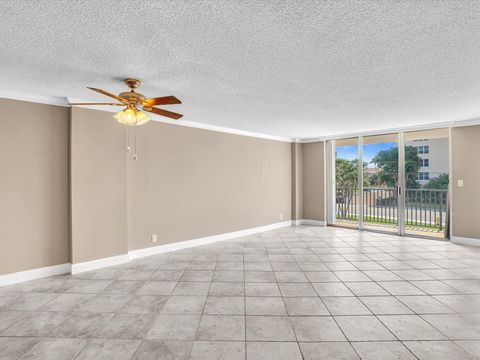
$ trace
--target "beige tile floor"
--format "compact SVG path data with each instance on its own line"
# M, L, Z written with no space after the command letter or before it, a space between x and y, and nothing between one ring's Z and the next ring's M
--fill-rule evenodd
M127 264L73 276L59 276L0 288L0 359L96 359L241 360L403 359L480 359L480 248L455 245L442 241L407 238L336 228L306 227L285 228L247 237L145 258Z

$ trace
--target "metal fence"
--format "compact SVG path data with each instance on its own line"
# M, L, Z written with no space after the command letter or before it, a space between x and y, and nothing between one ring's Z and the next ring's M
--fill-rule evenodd
M448 190L409 189L407 189L405 193L405 206L406 224L409 225L436 228L443 230L445 225L448 194Z
M411 226L417 228L436 229L440 231L444 229L445 225L448 193L448 190L423 189L407 189L405 192L405 221L407 226ZM368 223L391 224L397 224L398 214L398 198L397 189L387 188L363 188L363 204L364 222ZM352 188L336 188L336 218L346 220L358 220L360 204L359 201L359 190Z

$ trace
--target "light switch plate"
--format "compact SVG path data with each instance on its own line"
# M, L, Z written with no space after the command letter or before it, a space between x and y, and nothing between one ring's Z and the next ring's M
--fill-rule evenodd
M157 238L157 234L152 234L151 237L151 241L152 243L156 243L158 241Z
M463 179L459 179L458 182L458 187L463 187L464 186L464 182Z

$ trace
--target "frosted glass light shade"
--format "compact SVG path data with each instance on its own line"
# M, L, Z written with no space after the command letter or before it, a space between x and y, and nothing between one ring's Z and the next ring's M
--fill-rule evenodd
M119 112L115 115L113 117L119 122L127 126L138 126L144 124L150 120L150 118L144 113L138 110L129 107Z
M137 127L139 125L141 125L146 123L151 120L150 119L146 114L142 112L137 110L136 113L137 124L136 122Z

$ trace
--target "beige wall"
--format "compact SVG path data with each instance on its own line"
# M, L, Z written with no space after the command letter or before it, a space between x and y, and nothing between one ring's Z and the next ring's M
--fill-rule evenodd
M298 220L303 219L303 143L292 143L291 147L292 151L292 191L291 189L292 197L292 220Z
M292 144L154 122L137 129L139 159L135 161L125 153L126 141L125 128L113 120L112 113L88 109L60 107L8 100L1 100L2 110L0 140L2 165L0 214L2 249L0 253L0 274L69 262L78 263L127 253L129 249L136 249L230 232L292 219L292 184L295 184L294 209L297 218L301 218L304 185L302 162L315 163L316 151L303 153L299 143L292 155ZM158 243L151 243L152 233L158 234ZM318 172L307 167L307 176ZM314 192L306 181L308 193ZM298 170L292 174L292 166Z
M72 254L72 263L78 263L128 253L127 237L126 170L126 137L125 128L112 118L112 113L88 109L72 108L71 113L71 206L72 226L71 230Z
M8 273L61 264L69 262L69 213L68 190L68 108L4 99L0 99L0 246L0 275Z
M125 128L112 119L112 113L78 108L70 110L63 107L0 99L0 161L2 168L0 179L0 275L8 273L70 262L76 263L124 254L131 250L235 231L278 222L282 220L298 219L325 220L325 144L321 142L301 144L292 144L154 122L137 129L139 158L135 161L125 153L126 141ZM480 167L470 160L474 154L480 153L480 126L452 128L452 186L453 236L480 238L480 190ZM158 243L151 243L151 234L158 234ZM456 186L459 179L465 180L463 189ZM69 164L71 182L69 199Z
M313 143L303 143L303 218L311 220L325 221L326 212L325 205L325 142L317 142Z
M480 152L480 126L469 126L467 127L460 127L452 129L451 139L452 143L452 213L453 211L452 224L453 236L472 238L480 239L480 164L477 159ZM458 187L458 179L464 179L464 188Z
M284 220L291 220L291 143L273 141L198 129L155 122L151 122L137 129L138 160L128 159L128 167L129 249L136 249L235 231L279 222L281 213ZM154 233L158 235L158 243L152 245L150 236Z

